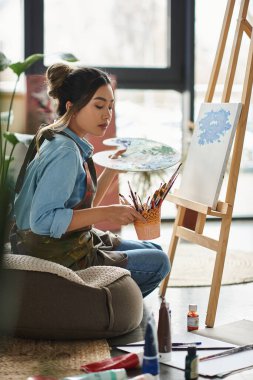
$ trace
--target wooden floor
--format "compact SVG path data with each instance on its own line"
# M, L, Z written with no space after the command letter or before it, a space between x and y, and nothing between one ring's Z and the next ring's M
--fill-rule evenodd
M222 286L220 296L215 324L217 326L237 321L243 319L248 319L253 321L253 283L246 284ZM186 330L186 316L189 303L196 303L198 307L200 319L200 328L205 328L205 318L209 292L209 287L198 287L192 288L172 288L167 290L166 299L170 304L171 312L171 323L174 334L180 334L182 330ZM153 312L158 321L158 316L160 301L158 289L144 299L144 317L141 326L133 332L122 337L112 339L110 342L114 345L119 343L123 344L143 339L143 328L145 328L145 321L149 313Z
M237 321L243 319L253 320L253 283L247 283L249 284L231 285L222 286L221 289L215 324L217 326ZM187 288L168 288L166 295L166 301L170 303L171 313L172 313L171 322L172 329L174 334L179 334L183 331L186 331L186 317L189 303L197 303L200 317L200 328L205 328L205 319L210 287L189 287ZM151 311L154 313L156 320L158 320L158 316L160 301L157 288L155 291L144 299L144 317L140 326L134 331L124 336L112 339L108 342L112 346L129 343L140 340L143 340L147 317ZM229 244L229 248L244 250L253 252L253 221L236 221L232 223ZM161 366L161 371L160 380L164 379L177 380L184 379L184 372L162 365ZM122 231L122 235L125 239L128 235L133 239L131 227ZM172 225L166 223L162 228L163 233L170 231ZM208 226L211 234L215 229L215 222L210 222ZM123 352L114 349L111 355L116 355Z

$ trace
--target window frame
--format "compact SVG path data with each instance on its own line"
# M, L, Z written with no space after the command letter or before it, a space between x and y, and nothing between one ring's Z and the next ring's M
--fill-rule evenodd
M189 82L189 78L194 76L194 66L187 65L185 61L186 51L189 51L189 27L190 23L194 23L194 15L192 20L194 13L194 0L168 0L168 10L167 19L169 18L171 23L171 27L168 33L171 43L170 66L166 67L149 68L139 67L122 67L98 66L109 72L117 78L117 84L118 88L131 89L164 89L175 90L181 92L185 91ZM38 52L44 52L44 0L24 0L25 47L25 57ZM44 73L46 68L42 62L38 62L30 68L29 74L35 74ZM190 34L192 49L193 49L194 32Z

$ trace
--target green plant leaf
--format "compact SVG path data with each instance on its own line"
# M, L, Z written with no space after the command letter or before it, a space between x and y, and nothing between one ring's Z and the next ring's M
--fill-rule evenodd
M60 53L59 55L61 59L62 59L69 62L75 62L79 61L73 54L69 53Z
M33 54L25 59L25 61L21 62L17 62L12 64L9 66L15 74L17 74L18 77L23 73L33 64L44 57L44 54Z
M15 146L16 145L20 142L19 140L14 133L8 132L4 132L3 134L6 140L11 144Z
M11 63L11 62L1 51L0 54L0 71L2 71L6 69Z

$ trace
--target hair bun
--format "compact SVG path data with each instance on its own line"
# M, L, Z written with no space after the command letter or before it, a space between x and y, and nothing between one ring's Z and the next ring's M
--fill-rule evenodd
M46 77L48 88L48 95L54 98L58 98L58 92L67 76L74 70L73 68L66 64L58 63L52 65L47 69L46 73Z

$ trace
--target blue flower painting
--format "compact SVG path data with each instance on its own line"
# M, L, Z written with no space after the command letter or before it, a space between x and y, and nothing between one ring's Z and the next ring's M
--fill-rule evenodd
M230 112L223 109L219 109L221 110L215 111L211 110L211 111L205 113L205 117L202 118L199 122L199 130L200 132L198 136L198 142L200 145L211 144L215 142L221 142L221 137L225 135L225 134L232 126L229 120Z
M200 108L198 117L196 121L195 126L185 162L179 190L177 196L206 205L215 209L218 201L223 180L228 163L233 143L234 137L238 123L242 106L242 103L203 103Z

